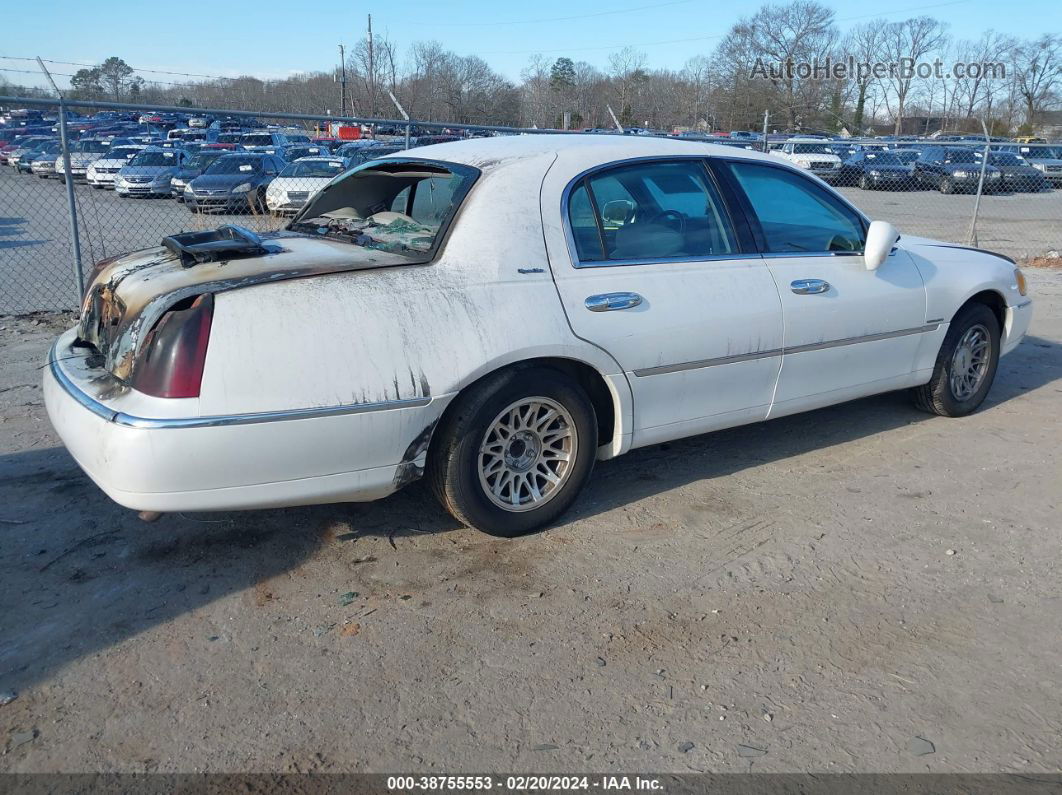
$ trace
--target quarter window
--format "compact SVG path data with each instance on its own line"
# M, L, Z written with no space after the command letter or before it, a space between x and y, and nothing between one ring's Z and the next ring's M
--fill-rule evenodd
M697 258L731 254L736 251L736 238L721 198L701 162L692 160L679 162L649 162L620 167L591 175L580 182L571 192L568 205L569 221L579 260L583 262Z
M857 214L809 179L785 169L752 163L730 162L729 167L746 195L759 221L768 251L774 253L817 253L841 251L861 251L864 246L864 233L862 221Z

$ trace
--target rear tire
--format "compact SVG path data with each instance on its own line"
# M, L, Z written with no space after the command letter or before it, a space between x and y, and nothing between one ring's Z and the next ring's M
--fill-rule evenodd
M954 317L937 357L932 377L928 383L910 390L916 407L928 412L948 417L961 417L974 412L982 403L990 390L997 370L1000 350L1000 327L995 315L985 304L971 303L963 307Z
M517 537L552 523L572 505L590 477L597 451L597 421L593 406L583 389L564 373L544 367L505 370L487 378L459 397L436 432L428 457L427 472L429 484L442 505L461 523L497 537Z

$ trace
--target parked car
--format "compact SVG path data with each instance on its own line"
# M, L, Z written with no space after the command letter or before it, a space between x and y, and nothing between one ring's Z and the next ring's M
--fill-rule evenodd
M211 164L224 155L229 154L227 149L216 149L212 150L206 149L194 154L181 165L174 174L171 180L171 194L180 202L184 201L183 193L188 183L193 179L201 175Z
M262 152L268 154L279 154L285 145L291 142L285 134L265 131L257 131L242 134L239 144L248 151Z
M997 151L1013 153L1023 157L1028 163L1039 171L1054 185L1062 184L1062 146L1057 147L1038 145L1014 144L1003 144L993 148Z
M782 158L828 182L835 182L841 177L841 158L835 153L835 144L817 139L805 138L794 138L786 141L776 150L771 153Z
M55 139L50 136L26 136L14 141L12 146L0 153L0 157L6 165L15 166L18 159L24 154L34 150L37 146Z
M61 149L61 145L57 143L53 149L44 149L30 161L30 173L42 179L47 179L56 175L56 163L61 162L62 156Z
M203 174L193 179L186 185L183 195L185 205L193 212L206 212L214 210L229 212L266 212L266 190L269 184L286 164L277 156L259 152L241 152L223 155L207 167Z
M116 177L120 170L134 157L148 147L140 144L129 144L125 145L113 146L97 160L90 165L86 173L86 182L94 188L101 189L105 188L114 189Z
M74 181L86 179L87 170L90 165L109 151L112 142L103 140L83 139L68 145L70 160L70 176ZM63 160L61 156L55 160L54 172L62 182L66 182L67 177L65 173Z
M214 120L212 116L191 116L188 120L188 124L189 128L199 128L204 129L210 127Z
M914 185L913 166L904 164L894 153L883 150L859 149L842 162L837 182L844 185L858 185L861 189L868 190L878 188L886 188L896 190L905 189Z
M138 153L121 168L115 178L115 191L121 197L144 196L169 196L171 192L171 179L189 156L183 149L166 149L159 147L150 147Z
M61 154L61 142L55 139L48 139L36 146L32 149L23 153L16 161L14 165L17 173L24 173L28 174L32 173L32 166L33 162L47 157L51 157L51 161L54 165L54 159Z
M475 139L392 156L349 171L317 194L283 231L263 238L236 227L173 236L163 246L103 261L92 272L77 326L57 338L45 370L43 396L53 425L79 465L115 501L142 511L197 511L378 499L425 475L446 508L464 523L504 537L526 533L554 520L572 505L598 460L681 437L782 416L886 391L911 388L917 405L942 416L963 416L978 409L993 383L999 358L1020 344L1033 313L1021 271L1006 256L900 234L884 220L871 221L837 192L778 157L652 137L539 135ZM229 154L208 170L249 156Z
M1002 174L1002 185L1004 190L1018 192L1039 192L1050 188L1050 183L1043 171L1034 167L1020 155L1010 152L990 151L988 163L1000 170Z
M341 158L319 157L307 157L289 163L269 185L266 191L266 203L270 212L276 214L293 214L302 208L310 197L347 169L347 162Z
M979 156L973 149L966 147L951 147L929 146L922 149L914 165L915 178L921 186L938 189L941 193L976 192L981 178L981 165ZM988 165L985 169L984 184L983 189L985 193L1002 190L1002 174L998 168Z

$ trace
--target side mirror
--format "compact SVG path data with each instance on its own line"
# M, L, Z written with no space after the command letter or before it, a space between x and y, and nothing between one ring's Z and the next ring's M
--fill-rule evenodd
M875 270L886 260L899 238L899 233L891 223L880 221L873 221L869 228L864 249L864 260L866 269L871 271Z

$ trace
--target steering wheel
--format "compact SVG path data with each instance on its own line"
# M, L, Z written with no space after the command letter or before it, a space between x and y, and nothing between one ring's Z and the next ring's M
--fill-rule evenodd
M686 227L686 217L682 212L672 209L662 211L652 218L651 223L658 224L685 235Z

